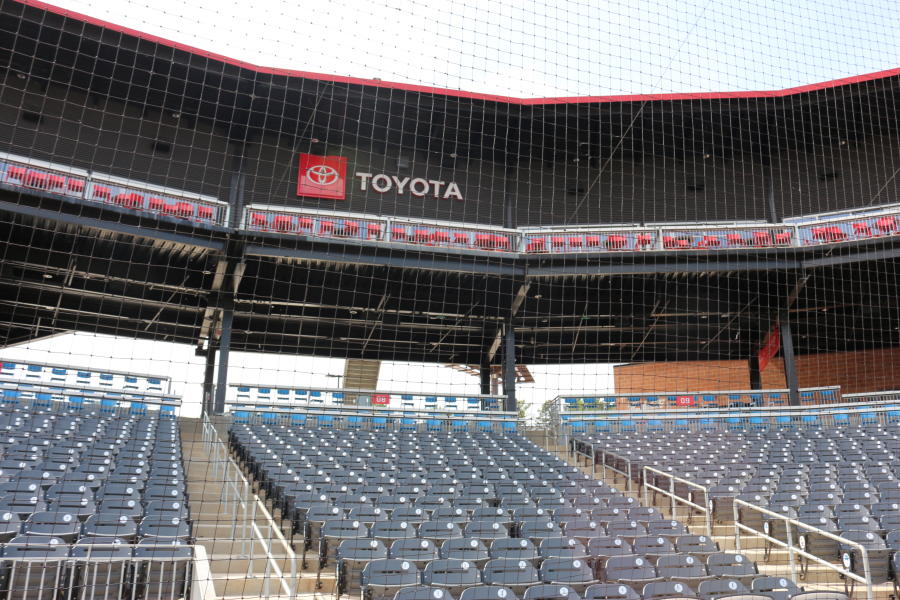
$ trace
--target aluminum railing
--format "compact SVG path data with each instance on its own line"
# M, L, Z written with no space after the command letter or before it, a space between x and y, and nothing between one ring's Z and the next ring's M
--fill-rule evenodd
M855 422L860 424L900 422L900 393L886 392L875 396L883 399L869 401L853 398L853 402L815 406L760 407L656 412L602 412L571 415L561 420L561 429L565 445L572 438L587 440L593 434L645 431L650 432L711 430L709 429L761 430L773 427L811 427L851 425Z
M777 389L743 390L683 391L667 391L648 393L597 393L582 395L561 395L554 398L559 415L581 415L588 413L610 414L614 412L639 411L654 412L664 410L690 411L692 409L724 409L757 407L788 406L789 389ZM801 405L805 406L838 403L842 401L840 386L820 386L799 389Z
M393 429L416 429L451 431L455 430L516 431L525 422L514 412L487 412L481 413L426 409L400 409L378 406L312 406L285 401L263 402L244 401L239 403L226 402L225 408L231 420L236 423L303 426L315 420L317 424L331 427L380 430Z
M233 459L227 446L221 439L216 428L204 412L202 419L202 440L210 457L213 481L221 486L220 503L226 510L231 522L231 539L241 539L241 557L247 558L247 579L261 578L263 583L263 597L267 598L273 595L280 597L296 598L299 591L299 575L297 565L297 557L290 542L286 539L273 517ZM257 542L263 549L265 565L261 574L254 570ZM270 586L274 581L280 591L273 594ZM289 566L287 573L281 566L286 562Z
M590 226L508 229L495 226L291 208L268 205L249 205L241 216L241 226L245 230L429 247L512 253L540 254L715 251L801 247L879 239L900 234L900 208L893 205L862 211L815 215L812 220L797 219L781 224L755 223L683 223L646 227L636 225ZM87 202L114 205L124 209L161 215L201 223L228 226L230 205L214 197L183 191L8 153L0 153L0 184L19 189L38 191Z
M48 537L46 546L32 542L26 547L11 542L6 548L24 548L20 557L7 552L1 562L4 573L4 590L10 598L104 598L115 599L188 598L192 600L210 600L217 597L213 590L205 548L188 544L159 543L154 545L117 543L81 545L60 543L56 538Z
M426 247L505 252L519 252L520 236L517 230L484 225L424 220L412 220L408 218L366 215L357 213L328 212L306 209L295 209L265 205L251 205L245 209L242 222L245 229L253 231L301 235L313 237L410 245Z
M737 250L795 248L884 238L900 234L900 208L853 216L824 216L820 219L801 223L766 224L762 223L710 223L678 224L647 227L624 225L602 227L540 228L509 229L473 224L419 220L385 216L290 208L267 205L252 205L245 208L241 225L247 230L325 238L465 250L475 250L521 254L551 254L600 253L609 254L638 253L650 251L664 252L733 251Z
M229 204L213 197L160 186L71 167L7 153L0 153L0 184L20 189L38 191L87 202L118 206L124 209L173 217L199 223L222 225L228 224Z
M123 391L90 386L39 384L31 383L26 381L0 380L0 403L11 404L27 401L34 407L49 407L52 403L73 405L98 404L102 412L123 409L134 409L140 411L150 408L167 412L174 416L182 404L182 398L178 395L135 391Z
M229 384L225 401L235 408L242 405L259 407L268 405L281 406L288 404L292 406L325 407L380 407L398 411L416 410L437 411L446 411L452 413L471 413L500 411L507 396L499 395L468 394L459 396L444 393L342 388L328 388L260 385L256 384L237 383Z
M753 504L735 498L733 506L736 553L742 551L742 533L747 533L764 540L768 544L787 549L791 578L798 582L798 570L797 557L800 556L833 571L843 578L858 582L864 585L867 600L874 600L874 591L868 550L861 544ZM862 575L852 570L849 560L844 564L839 565L808 552L806 549L795 543L795 537L800 531L809 532L829 539L858 551L861 557L863 570ZM769 521L781 521L784 525L786 539L782 540L765 531L760 531L742 522L739 517L742 508L762 515Z
M707 501L708 495L708 489L702 485L649 466L644 466L642 470L643 492L643 501L645 506L653 506L650 502L650 493L660 494L670 499L670 512L672 520L676 518L676 511L679 506L687 507L687 521L690 525L694 511L703 515L705 523L705 531L707 536L711 537L713 533L712 526L712 517L709 505ZM697 503L691 498L684 498L676 493L676 483L693 490L697 490L705 501L703 505ZM656 485L659 479L667 480L669 485L665 488Z
M100 370L75 366L5 358L0 358L0 381L8 379L34 383L41 383L49 385L61 385L68 384L113 389L125 392L136 391L170 393L171 378L167 376L112 370Z

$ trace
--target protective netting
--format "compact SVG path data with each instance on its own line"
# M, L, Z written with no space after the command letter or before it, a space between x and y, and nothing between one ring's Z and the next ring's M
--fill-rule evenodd
M244 598L331 594L403 600L742 598L746 600L889 598L900 573L900 418L898 268L900 141L896 105L899 10L895 3L562 2L135 2L0 0L0 596L11 598Z

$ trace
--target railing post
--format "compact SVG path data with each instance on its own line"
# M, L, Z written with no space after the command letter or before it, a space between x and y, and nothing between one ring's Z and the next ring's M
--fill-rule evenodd
M792 525L788 519L784 519L784 521L788 546L789 566L792 580L798 581L796 563L796 559L794 550Z
M670 474L669 478L670 508L671 519L676 519L676 501L674 492L675 486L675 479ZM645 476L645 486L646 484L646 474Z

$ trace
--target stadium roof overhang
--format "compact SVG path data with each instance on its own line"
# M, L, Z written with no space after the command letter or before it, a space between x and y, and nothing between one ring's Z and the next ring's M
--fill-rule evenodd
M811 147L897 128L892 114L871 107L895 104L900 69L782 90L769 91L561 98L515 98L261 67L164 40L35 1L3 0L0 18L0 59L9 69L28 77L70 85L93 95L99 102L108 97L127 101L146 111L177 113L186 125L204 119L235 142L251 142L266 134L324 140L350 136L370 140L374 147L398 145L432 152L511 163L524 155L549 160L586 155L599 162L612 147L618 155L717 155L752 154L764 160L772 152L794 147ZM803 134L789 135L784 124ZM443 135L449 126L455 135Z
M498 256L419 250L394 253L341 240L314 241L195 226L172 219L143 217L100 205L79 205L77 211L66 210L58 197L1 193L0 239L6 240L0 273L0 339L4 345L71 330L87 331L199 345L215 340L219 307L234 307L234 350L360 358L477 364L507 321L516 329L518 361L525 364L737 359L751 357L781 312L789 311L799 354L891 346L900 343L896 299L900 293L897 271L900 245L886 240L870 244L696 254L671 258L650 252L638 260L623 261L609 256Z

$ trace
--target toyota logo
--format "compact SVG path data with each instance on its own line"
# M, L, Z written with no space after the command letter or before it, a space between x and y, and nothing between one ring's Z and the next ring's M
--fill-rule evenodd
M306 176L312 183L323 186L331 185L337 182L340 176L336 169L327 165L315 165L308 168L306 172Z

